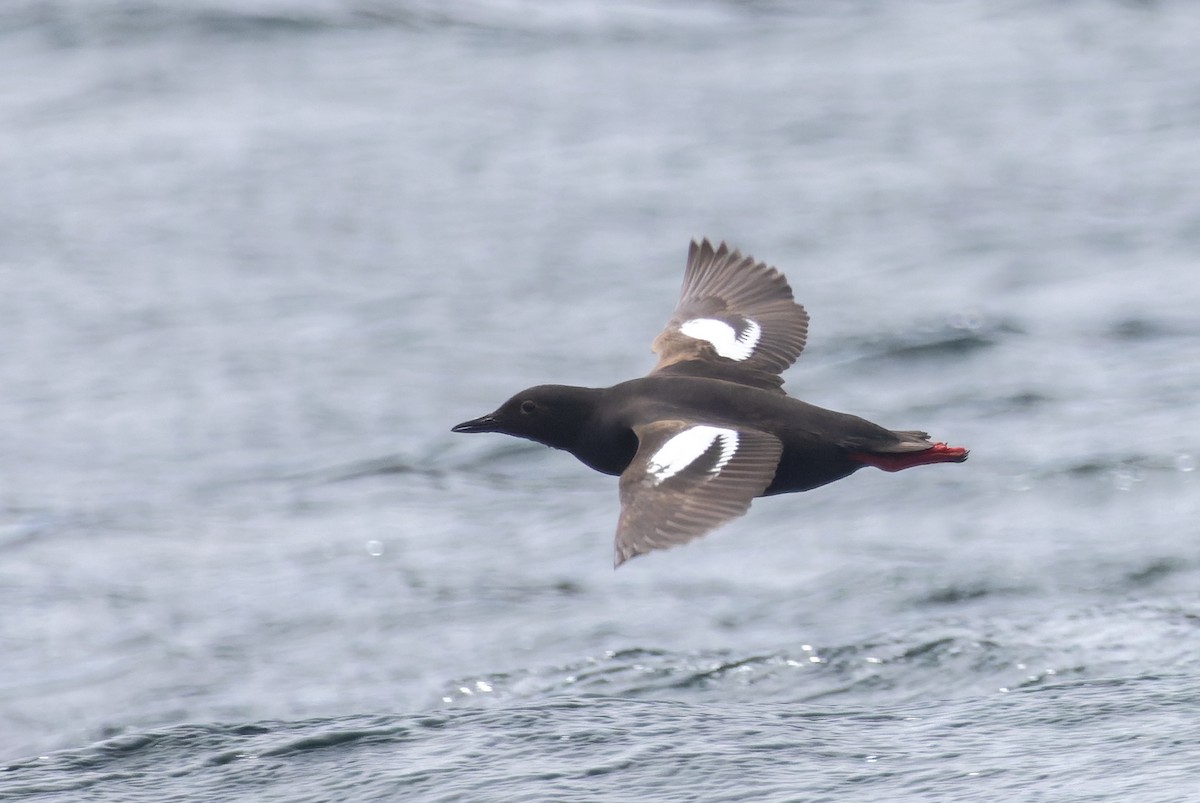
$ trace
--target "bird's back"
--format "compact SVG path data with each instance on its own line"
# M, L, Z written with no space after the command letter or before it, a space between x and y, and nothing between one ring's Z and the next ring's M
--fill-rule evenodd
M611 400L606 428L630 428L655 421L670 420L699 421L715 425L747 426L779 438L784 448L774 479L762 495L808 490L841 479L866 465L850 455L883 451L905 450L905 444L924 433L894 432L862 418L813 405L781 393L721 380L686 376L653 375L624 382L604 391Z

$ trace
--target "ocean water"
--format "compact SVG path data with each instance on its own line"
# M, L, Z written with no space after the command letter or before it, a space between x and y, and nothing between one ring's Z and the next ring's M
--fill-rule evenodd
M603 800L1200 800L1200 271L1200 14L1181 2L759 2L416 0L11 0L0 6L0 572L0 799L48 801ZM808 351L785 378L793 396L972 448L971 461L892 474L868 471L810 493L758 500L748 516L701 540L611 569L617 483L554 451L500 436L456 436L448 430L533 383L611 384L650 370L649 344L673 308L690 238L722 239L782 269L813 317Z

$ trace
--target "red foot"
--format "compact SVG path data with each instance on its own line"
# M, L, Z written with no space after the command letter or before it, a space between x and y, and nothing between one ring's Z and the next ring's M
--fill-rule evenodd
M970 451L961 447L951 447L943 443L936 443L924 451L903 453L874 453L856 452L849 455L852 459L888 472L894 472L916 466L944 462L965 462Z

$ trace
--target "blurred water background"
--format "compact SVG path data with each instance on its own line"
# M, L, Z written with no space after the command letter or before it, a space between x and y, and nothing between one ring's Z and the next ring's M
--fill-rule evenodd
M1200 16L1189 2L826 2L603 0L6 0L0 15L0 798L41 800L1179 800L1200 798L1200 475ZM813 317L809 348L786 387L805 400L972 447L971 462L888 475L870 470L813 493L760 500L746 518L686 547L610 568L617 484L557 452L498 436L453 436L448 428L541 381L607 386L650 369L649 343L673 309L689 238L721 238L783 269Z

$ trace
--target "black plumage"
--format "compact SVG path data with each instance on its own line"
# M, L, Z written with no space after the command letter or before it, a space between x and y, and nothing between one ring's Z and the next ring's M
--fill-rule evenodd
M936 462L963 462L968 450L930 441L926 432L889 430L853 415L823 409L785 395L780 374L803 352L810 320L780 272L722 245L714 249L708 241L692 244L679 304L653 346L660 360L648 376L601 389L545 384L517 393L493 413L456 425L454 432L501 432L565 450L596 471L620 476L621 511L616 534L615 565L644 552L687 542L746 512L754 497L809 490L842 478L867 465L890 471Z

